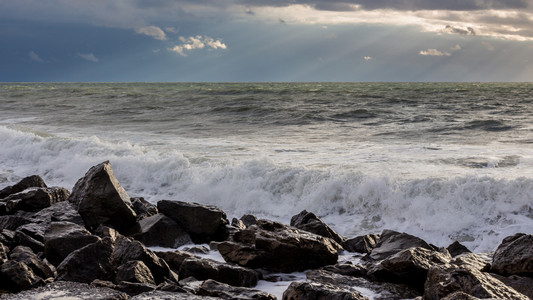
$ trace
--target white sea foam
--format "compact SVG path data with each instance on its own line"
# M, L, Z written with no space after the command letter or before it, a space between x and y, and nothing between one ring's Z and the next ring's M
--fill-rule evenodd
M505 236L519 232L533 233L533 176L517 176L513 174L507 179L502 172L480 176L469 171L457 176L415 176L425 165L418 160L412 161L408 176L392 172L374 172L364 164L359 169L353 162L345 169L340 162L328 167L313 167L315 162L294 164L267 155L234 157L230 151L212 159L203 157L201 152L183 152L167 147L162 148L149 142L143 144L130 141L107 140L100 137L72 137L44 134L40 131L0 126L0 180L0 188L31 174L40 174L48 184L62 186L71 189L74 184L91 166L109 159L118 178L131 196L142 196L153 202L163 199L184 200L216 205L225 210L230 218L249 213L287 223L291 216L305 209L316 213L343 235L350 237L361 234L378 233L385 229L400 230L419 236L439 246L445 246L457 239L472 249L478 251L492 251ZM389 163L387 159L375 162L374 169L381 164L385 170ZM530 163L528 155L522 155L525 164Z

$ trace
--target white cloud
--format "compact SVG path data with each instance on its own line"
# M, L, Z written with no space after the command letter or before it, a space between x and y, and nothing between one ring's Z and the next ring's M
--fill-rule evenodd
M37 54L33 51L30 51L29 54L28 53L30 59L37 62L41 62L41 63L45 61Z
M81 53L78 53L78 56L88 61L94 62L98 62L99 60L93 53L89 53L85 54Z
M214 39L210 37L206 36L196 35L198 36L192 36L187 38L183 37L183 36L179 38L182 44L169 48L169 50L177 53L182 56L187 56L186 51L190 51L198 49L202 49L206 48L211 50L220 49L227 49L227 46L219 39Z
M419 55L428 56L451 56L451 53L447 52L443 52L439 50L435 49L428 49L426 50L421 50L419 53Z
M142 27L135 29L135 32L139 34L143 34L151 37L158 40L167 40L166 35L164 31L160 28L152 25L153 26L148 26Z

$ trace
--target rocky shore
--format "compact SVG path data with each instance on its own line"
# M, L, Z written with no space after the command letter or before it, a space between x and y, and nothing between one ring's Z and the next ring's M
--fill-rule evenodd
M109 161L91 168L75 185L71 191L61 187L48 187L39 176L33 175L0 191L0 299L276 299L274 295L254 288L259 280L276 281L279 273L306 272L306 280L292 282L283 294L283 299L369 299L368 295L375 299L448 299L533 299L533 235L520 233L505 238L492 255L472 253L458 241L446 247L432 245L415 236L390 230L351 238L341 236L311 212L303 211L291 219L290 226L248 215L229 221L225 213L217 207L173 200L160 200L155 206L141 198L130 197L115 177ZM146 247L176 248L192 244L207 244L224 258L223 262L197 256L197 251L206 251L201 247L190 247L188 251L153 251ZM339 254L352 259L339 260Z

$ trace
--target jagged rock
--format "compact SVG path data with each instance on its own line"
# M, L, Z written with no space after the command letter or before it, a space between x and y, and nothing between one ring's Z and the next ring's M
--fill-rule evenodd
M57 281L41 287L15 294L3 295L0 299L11 300L25 300L29 299L50 300L68 299L85 300L92 300L96 299L101 300L126 300L129 298L127 294L108 288L98 287L91 286L87 284L75 282L61 281Z
M210 250L211 249L206 247L206 246L201 245L198 245L194 246L187 246L180 249L183 251L188 252L194 254L209 254Z
M52 222L48 228L45 234L44 254L47 260L54 265L57 266L72 252L85 246L96 242L101 239L97 236L93 235L83 227L77 224L69 222Z
M154 205L147 201L142 197L131 197L130 200L132 204L132 207L135 212L137 216L137 220L139 221L147 217L149 217L158 214L158 210L156 205Z
M50 278L54 279L57 273L55 267L45 260L40 259L38 255L33 252L30 248L22 246L17 246L11 251L9 255L10 259L15 261L24 263L33 271L35 275L40 277L44 279Z
M256 216L249 214L244 214L240 219L246 227L257 224L258 219L257 218Z
M336 232L315 215L314 213L304 210L291 218L290 225L302 230L306 231L325 237L330 238L334 240L341 245L342 245L345 239Z
M172 292L179 293L187 293L187 291L183 288L176 282L168 280L166 280L166 281L160 284L156 287L157 290L162 291Z
M406 285L402 284L383 282L374 282L362 277L355 277L342 275L323 270L314 270L306 273L307 279L311 281L326 284L330 284L349 291L357 291L358 288L362 288L370 291L375 294L374 299L377 300L388 300L411 299L420 295L420 292Z
M9 260L0 266L0 289L5 290L12 292L21 292L19 291L30 289L39 285L44 284L43 279L35 275L31 268L24 263L13 260Z
M421 239L412 235L406 233L402 233L390 230L384 230L380 236L380 238L378 242L369 254L364 257L365 259L376 260L382 260L403 250L414 247L419 247L424 248L430 250L437 250Z
M154 284L145 283L131 282L123 281L121 282L115 286L115 289L126 293L131 296L134 296L139 294L148 292L156 290L157 286L153 285Z
M161 214L157 214L145 218L139 221L135 233L130 236L148 246L156 246L172 248L177 248L183 245L192 243L190 236L173 220Z
M276 297L266 292L254 289L241 287L236 287L209 279L209 280L204 281L198 290L197 295L204 296L209 296L218 297L224 299L255 300L253 299L264 300L275 300Z
M84 222L79 214L75 209L71 203L67 202L58 202L60 203L55 203L50 206L39 211L27 218L30 222L35 223L43 224L43 229L45 224L49 224L51 222L56 222L65 221L74 223L80 225L84 226Z
M13 215L7 215L3 216L0 216L0 230L2 230L6 229L14 231L15 230L19 227L25 224L26 224L30 222L25 218L19 216Z
M240 230L242 230L246 229L246 225L244 224L242 220L235 218L233 218L231 222L231 226L232 226Z
M4 229L0 231L0 243L4 244L7 248L11 248L15 246L16 246L15 243L14 239L15 233L14 231L6 229Z
M228 230L226 226L229 224L225 212L214 206L179 201L161 200L157 204L159 212L169 217L178 223L190 236L193 242L198 244L202 243L206 243L210 241L222 241L227 239L229 235Z
M55 203L65 201L67 200L70 194L67 189L59 187L42 187L38 188L29 188L21 192L13 194L1 200L6 203L6 213L13 213L20 210L30 212L34 212L50 206Z
M133 210L129 195L127 193L115 177L110 163L107 161L89 169L85 176L78 180L73 189L69 200L77 210L81 216L86 226L92 231L102 224L116 229L120 232L124 232L136 223L136 214Z
M7 197L12 194L18 193L25 190L25 189L34 187L41 188L46 188L47 186L44 181L40 176L36 175L32 175L24 178L20 181L14 185L12 186L5 187L4 189L0 190L0 199L6 198Z
M292 282L284 293L282 299L285 300L298 300L317 299L340 300L370 300L358 292L345 290L330 284L313 282Z
M458 256L458 255L466 253L471 253L471 251L466 247L457 241L455 241L455 242L451 244L446 248L449 252L452 257Z
M136 260L134 261L130 261L118 267L115 281L118 283L122 281L137 283L146 283L155 285L155 281L151 272L149 268L141 261Z
M288 272L301 271L312 268L315 268L336 263L338 258L337 250L340 246L333 240L278 223L266 220L260 220L257 224L249 227L245 230L241 231L234 235L235 242L223 242L218 245L218 250L226 261L238 264L245 267L252 268L263 268L274 271Z
M434 265L445 264L450 262L451 256L447 253L442 253L418 247L414 247L399 252L393 255L388 257L375 265L369 268L368 273L370 277L385 281L397 283L403 283L413 287L423 293L424 286L429 268Z
M380 236L373 234L367 234L369 235L358 236L354 238L345 240L343 244L344 249L351 252L364 253L370 253L376 245L379 240Z
M44 238L46 227L46 225L34 223L27 223L17 228L15 232L21 232L42 243L44 243Z
M481 299L470 295L463 292L455 292L441 299L442 300L481 300Z
M9 248L2 243L0 241L0 265L7 261L8 259L8 254L10 250Z
M220 300L220 298L211 297L203 296L198 296L186 293L177 293L165 291L159 291L158 290L140 294L129 299L132 300L151 300L155 299L162 300Z
M463 292L470 295L481 298L512 299L518 299L527 300L528 297L520 293L489 274L481 272L473 268L463 268L453 265L435 265L429 269L427 278L424 289L423 300L437 300L445 297L455 292Z
M57 268L57 280L73 281L85 283L89 283L96 279L113 281L115 277L115 270L111 260L111 256L114 250L113 243L110 238L105 238L76 250L68 255Z
M320 269L323 270L334 273L347 276L360 277L366 277L368 271L366 267L362 265L356 265L349 263L342 263L344 264L340 264L325 266Z
M255 286L260 278L260 273L255 271L238 266L222 263L210 259L192 258L188 258L183 261L179 270L179 274L180 278L193 277L200 280L212 279L217 281L235 286L250 287Z
M492 270L504 275L517 275L533 277L533 235L528 235L521 233L519 233L512 236L506 237L498 247L494 254L492 264Z
M465 253L458 255L453 258L450 263L464 268L471 268L475 269L479 271L483 271L490 270L490 259L474 253Z
M179 271L184 260L188 258L200 258L190 253L183 251L176 250L174 251L156 251L155 254L159 257L163 259L174 272L179 273Z
M511 287L517 291L523 294L533 300L533 278L517 276L516 275L512 275L508 277L496 274L491 274L491 275L505 284Z
M37 240L23 232L19 231L15 231L14 240L17 246L18 245L26 246L30 248L36 253L44 251L44 244L40 241Z

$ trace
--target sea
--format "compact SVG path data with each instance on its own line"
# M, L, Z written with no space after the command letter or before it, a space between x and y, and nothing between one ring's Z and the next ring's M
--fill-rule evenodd
M416 235L437 246L446 246L457 240L476 252L493 252L504 237L520 232L533 234L533 84L529 83L0 83L0 189L33 174L38 174L51 186L61 186L70 190L91 166L109 160L119 181L131 196L141 196L153 203L163 199L187 201L216 205L225 211L230 219L248 214L286 223L302 210L313 212L339 233L348 238L390 229Z

